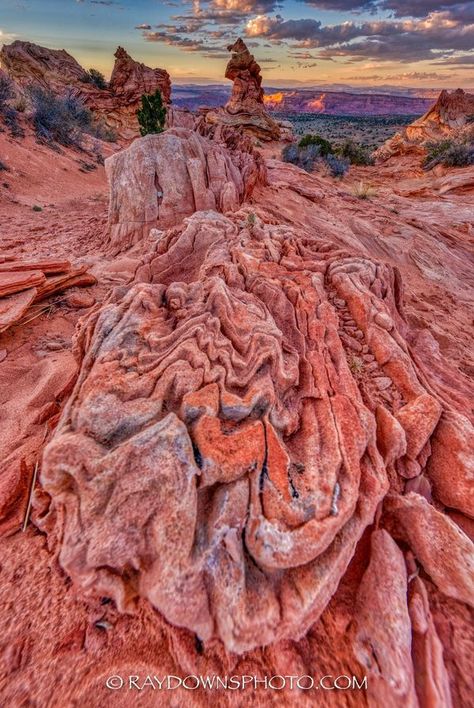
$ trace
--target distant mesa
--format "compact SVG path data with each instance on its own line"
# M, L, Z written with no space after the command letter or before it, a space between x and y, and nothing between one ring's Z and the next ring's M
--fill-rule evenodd
M292 90L285 89L264 95L264 105L267 110L283 113L309 113L329 115L372 116L421 115L431 106L433 99L419 96L394 95L381 92L367 92L326 90L315 88L300 88Z
M458 132L462 132L474 114L474 94L468 93L461 89L450 92L443 89L434 105L423 115L387 141L377 152L377 156L383 160L393 156L414 153L424 154L423 145L428 142L441 140Z

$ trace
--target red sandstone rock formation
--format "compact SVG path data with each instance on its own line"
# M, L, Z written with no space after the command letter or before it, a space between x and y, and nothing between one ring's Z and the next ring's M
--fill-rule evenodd
M116 59L109 86L104 89L99 89L92 84L84 82L86 72L74 58L64 50L51 50L32 43L18 40L9 45L4 45L0 52L0 61L9 75L22 88L34 83L59 94L69 91L83 100L85 104L123 137L128 138L138 135L138 125L136 113L141 103L141 98L144 93L152 93L159 89L166 104L171 102L171 84L168 72L162 69L153 69L133 60L123 48L119 47L115 54Z
M264 92L262 86L261 68L240 37L233 45L229 45L228 49L232 54L225 71L225 77L233 82L231 97L225 106L229 113L261 113L264 109Z
M248 198L257 183L263 183L265 174L263 163L259 155L252 152L252 148L247 146L249 151L238 150L246 144L235 146L234 150L228 151L214 141L209 140L186 128L172 128L159 135L150 135L133 142L131 146L107 159L106 168L110 186L109 224L110 244L113 252L121 252L144 237L152 227L167 228L181 223L183 218L199 210L235 211L244 199Z
M245 210L225 216L208 210L194 214L180 227L153 233L157 242L136 272L135 285L120 290L83 324L78 340L81 368L77 383L45 455L41 480L52 501L40 525L61 542L59 561L78 586L94 595L112 597L121 611L131 611L144 597L172 624L195 632L202 641L220 640L228 652L242 653L280 640L299 640L322 615L354 556L358 542L375 525L369 562L358 591L354 622L348 630L352 656L368 676L372 703L417 705L415 675L422 695L436 683L441 696L450 696L442 657L431 666L420 611L412 624L417 598L406 594L414 576L429 577L441 595L474 606L472 543L443 510L443 502L465 514L469 505L438 483L452 466L445 441L456 451L458 489L469 480L471 425L459 411L459 425L450 424L452 410L443 388L411 353L402 305L399 272L368 257L355 256L311 232L280 223L265 224ZM370 372L362 385L355 374L365 361ZM415 669L411 652L413 631L418 633ZM431 502L431 483L438 485L436 507ZM426 640L436 647L435 631ZM423 579L415 590L423 596Z
M9 45L4 44L0 52L0 62L7 73L16 83L23 87L27 86L32 83L38 84L57 93L62 93L66 87L79 85L84 77L85 71L75 59L66 50L56 50L43 47L30 42L16 40Z
M461 88L451 92L443 90L435 103L422 117L418 119L384 143L382 147L376 153L379 158L386 159L395 155L409 154L420 155L424 154L423 144L429 141L438 141L463 129L470 117L474 116L474 95L464 92Z
M232 127L263 140L279 140L282 136L282 131L278 123L269 116L265 110L263 99L262 79L259 65L240 37L233 45L229 45L228 50L233 54L226 67L225 77L233 81L232 94L226 106L216 111L212 110L204 113L202 117L201 123L198 127L204 134L215 131L216 126ZM288 137L289 129L288 124L284 123L283 128L284 135Z
M114 55L116 59L112 73L109 86L121 106L128 105L137 106L141 100L142 95L154 93L159 88L161 93L163 101L168 105L171 100L171 84L168 72L162 69L152 69L141 63L134 61L123 47L118 47Z

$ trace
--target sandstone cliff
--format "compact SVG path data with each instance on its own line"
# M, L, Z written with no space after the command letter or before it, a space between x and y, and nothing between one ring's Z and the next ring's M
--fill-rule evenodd
M133 60L123 48L119 47L115 54L115 62L110 82L106 88L101 89L86 81L86 72L74 58L64 50L51 50L32 43L18 40L9 45L4 45L0 52L0 62L10 77L23 89L32 84L37 84L58 94L69 92L83 100L86 106L118 133L120 137L126 138L135 137L139 133L136 112L141 103L141 98L144 93L152 93L159 88L165 103L169 104L171 99L171 84L168 72L162 69L153 69Z

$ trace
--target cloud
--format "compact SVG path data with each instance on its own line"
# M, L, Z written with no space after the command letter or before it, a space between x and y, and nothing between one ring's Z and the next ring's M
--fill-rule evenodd
M381 4L382 9L392 11L395 17L412 17L423 18L436 11L441 11L461 5L460 0L384 0Z
M320 9L336 11L351 12L357 12L366 11L373 12L377 10L378 0L299 0L299 2L304 2L304 4Z
M163 43L169 46L177 47L187 52L202 52L204 57L211 58L220 58L229 56L222 46L212 45L198 39L194 39L166 32L158 32L144 31L143 36L147 42L154 42Z
M416 17L420 18L425 17L431 13L437 11L443 11L462 4L459 0L297 0L307 5L319 9L353 13L368 12L372 13L381 12L391 12L393 16L397 18L406 17Z
M296 51L292 52L290 51L287 55L291 58L305 60L316 59L316 58L311 52L303 51Z
M261 15L249 20L246 26L246 35L252 37L263 37L272 41L291 40L297 43L292 45L293 49L318 49L318 58L346 57L353 62L369 58L384 61L412 62L446 56L455 51L469 51L474 45L474 23L468 24L447 11L445 12L434 12L422 19L393 20L376 20L356 23L351 21L335 25L323 26L320 20L310 19L285 20L279 15L272 17Z
M438 62L434 62L432 63L438 65L442 65L453 66L454 65L460 68L463 66L474 65L474 54L459 55L461 56L451 57L447 58L442 61Z

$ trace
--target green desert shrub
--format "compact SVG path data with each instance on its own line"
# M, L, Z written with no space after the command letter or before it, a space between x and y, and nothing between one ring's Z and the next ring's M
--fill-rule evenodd
M154 94L144 94L142 97L142 106L137 112L137 116L140 128L140 134L143 136L150 134L155 134L163 132L166 116L166 107L163 103L161 93L158 89Z
M471 140L464 140L446 139L435 142L430 142L426 144L427 154L424 163L424 167L427 171L439 164L450 167L462 167L469 166L474 164L474 142Z
M85 133L104 140L110 139L107 128L102 124L96 121L91 111L84 105L80 99L69 94L62 96L57 96L53 93L38 86L30 87L29 93L33 107L32 121L37 138L41 141L52 144L56 143L64 146L81 148Z
M330 142L319 135L315 134L307 134L299 141L298 145L301 149L310 146L317 146L319 149L319 154L323 157L334 152L332 145Z
M369 150L363 146L356 143L354 140L346 139L343 143L336 148L335 152L339 157L348 159L352 165L373 165L374 161Z

